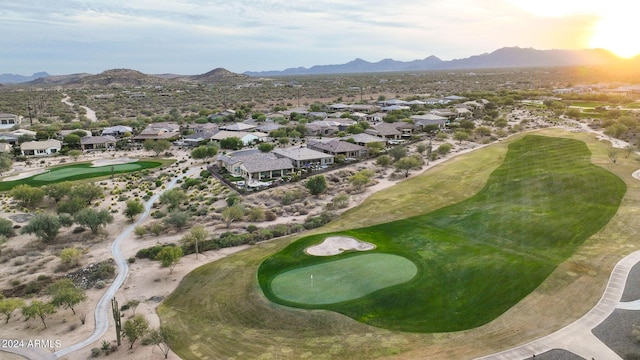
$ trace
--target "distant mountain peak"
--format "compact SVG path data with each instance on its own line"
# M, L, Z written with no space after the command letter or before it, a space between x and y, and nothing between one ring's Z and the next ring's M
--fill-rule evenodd
M29 76L20 75L16 74L0 74L0 84L9 84L22 83L32 81L44 77L51 76L45 71L40 71L42 72L37 72Z
M280 71L245 72L244 75L256 76L301 75L350 73L416 71L467 69L500 68L511 67L543 67L585 65L602 65L619 63L620 59L610 52L600 49L570 50L538 50L530 47L524 48L515 46L501 48L489 53L485 53L466 58L444 61L436 56L432 55L420 60L415 60L403 62L387 58L378 62L373 63L357 58L344 64L336 65L316 65L309 68L290 68Z

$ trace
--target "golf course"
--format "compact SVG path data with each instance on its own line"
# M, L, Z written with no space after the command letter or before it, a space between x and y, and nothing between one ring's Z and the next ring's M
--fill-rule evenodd
M493 340L502 347L523 340L517 336L536 334L538 326L511 331L508 324L537 324L535 311L554 312L551 305L560 302L567 288L575 294L585 281L593 281L595 290L583 289L587 301L595 301L600 278L597 270L584 279L574 263L587 269L612 266L611 255L621 253L629 240L618 216L629 226L624 199L629 189L632 161L607 162L607 145L587 135L548 130L537 134L520 136L453 159L422 174L376 194L335 221L309 234L262 243L228 258L201 267L190 273L158 309L162 321L177 327L182 335L171 343L173 350L185 359L209 357L276 358L277 354L298 358L374 358L411 353L457 356L454 348L468 346L463 354L482 353L482 346L491 349ZM376 245L368 251L347 250L332 256L313 256L306 250L339 235ZM552 318L560 323L568 321L589 304L567 309L558 303L558 316ZM601 232L617 233L615 241L602 237ZM556 297L555 301L543 303L541 297ZM513 314L527 314L514 320ZM493 324L500 317L503 326ZM594 260L585 260L588 253Z
M53 167L47 171L33 176L18 180L0 182L0 191L4 191L12 189L15 185L25 184L36 187L58 182L88 179L93 179L101 177L153 168L161 166L163 162L157 161L137 161L132 163L108 165L102 166L94 166L90 163L80 163Z

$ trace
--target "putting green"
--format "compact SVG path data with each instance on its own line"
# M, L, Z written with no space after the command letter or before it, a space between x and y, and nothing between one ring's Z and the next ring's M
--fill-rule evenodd
M34 176L32 180L41 181L55 181L74 176L97 173L103 173L112 171L117 172L125 172L137 170L143 167L138 164L133 163L129 164L123 164L113 165L113 170L111 166L91 167L68 167L50 170L51 171Z
M271 283L271 289L278 297L286 301L313 305L326 304L331 304L359 298L378 290L407 282L417 274L417 268L415 264L406 258L396 255L380 253L364 254L329 262L295 269L276 276Z

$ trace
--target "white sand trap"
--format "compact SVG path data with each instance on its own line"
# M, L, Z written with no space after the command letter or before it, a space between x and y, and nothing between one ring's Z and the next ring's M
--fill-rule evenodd
M640 170L636 170L636 171L632 173L632 177L638 180L640 180Z
M19 174L7 177L1 180L4 181L11 181L18 180L26 178L40 174L48 171L49 170L42 168L44 169L38 169L26 171Z
M332 256L337 255L349 250L364 251L375 249L375 245L370 243L358 240L357 239L345 236L334 236L326 238L322 243L306 248L305 252L310 255L317 256Z
M122 158L108 159L102 159L94 160L92 163L92 167L98 167L110 165L114 165L130 163L139 161L137 160L139 159L133 159L126 157L120 157Z

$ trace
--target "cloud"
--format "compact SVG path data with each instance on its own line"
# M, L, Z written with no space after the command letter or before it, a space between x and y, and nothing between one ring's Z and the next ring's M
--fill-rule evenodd
M581 39L581 32L590 29L597 18L587 13L546 16L523 0L407 0L370 2L362 0L345 1L331 0L298 1L268 0L60 0L54 3L42 0L19 1L4 0L0 15L1 46L12 54L0 62L0 72L24 72L44 70L60 73L87 71L98 72L118 65L148 72L202 73L216 67L224 67L234 71L283 69L288 67L345 62L359 57L372 61L388 58L410 60L435 55L445 59L465 57L507 46L546 48L583 48L588 42Z

